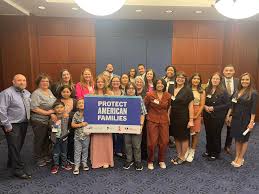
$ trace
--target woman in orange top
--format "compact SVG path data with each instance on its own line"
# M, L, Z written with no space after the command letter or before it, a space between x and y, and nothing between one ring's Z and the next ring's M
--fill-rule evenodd
M147 94L144 100L148 114L147 115L147 131L148 153L148 169L153 170L154 166L153 164L155 147L158 145L159 149L159 155L158 157L160 168L166 168L165 159L165 155L167 147L169 140L169 119L168 112L170 107L171 99L171 95L166 91L166 84L165 80L161 78L154 82L154 91L147 93Z

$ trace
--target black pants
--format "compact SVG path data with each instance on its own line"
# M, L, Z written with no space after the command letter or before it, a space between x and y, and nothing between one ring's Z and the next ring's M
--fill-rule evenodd
M232 143L232 137L230 135L231 127L229 126L227 126L227 131L225 143L225 148L230 148Z
M28 124L29 123L26 122L22 123L12 124L12 131L10 132L5 132L5 134L8 146L8 162L13 170L14 174L18 174L19 175L24 173L24 164L22 161L20 153L23 146L27 131Z
M209 155L210 156L219 157L221 150L221 132L224 125L224 118L204 118L204 122L206 134L206 150Z
M147 145L147 130L146 125L146 121L145 119L142 131L142 135L141 148L141 154L142 160L147 160L148 156Z
M51 155L51 142L49 138L49 126L37 121L32 121L32 127L34 134L34 157L36 160L37 161L44 160L45 157L50 157Z
M73 162L74 160L74 129L70 129L70 133L68 134L67 145L67 159Z

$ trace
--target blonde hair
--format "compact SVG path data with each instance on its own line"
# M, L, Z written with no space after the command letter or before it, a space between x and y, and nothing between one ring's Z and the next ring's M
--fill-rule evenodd
M95 84L94 83L92 73L90 69L89 68L85 68L81 73L80 78L80 83L82 87L85 87L86 86L86 82L83 75L84 75L85 71L89 71L91 75L91 78L89 84L91 87Z

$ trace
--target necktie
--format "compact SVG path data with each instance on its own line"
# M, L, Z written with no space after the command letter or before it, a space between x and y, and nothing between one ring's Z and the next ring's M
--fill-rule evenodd
M229 95L231 95L232 94L231 89L231 85L230 87L231 80L227 79L227 81L226 88Z
M30 102L28 98L27 100L24 96L24 91L21 91L21 95L24 106L25 108L27 121L28 120L30 119Z

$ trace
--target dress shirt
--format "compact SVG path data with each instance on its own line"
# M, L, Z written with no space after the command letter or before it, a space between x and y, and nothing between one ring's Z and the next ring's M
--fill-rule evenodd
M230 85L231 91L231 96L234 92L234 81L233 77L229 79L228 78L224 78L226 88L227 88L228 80Z

